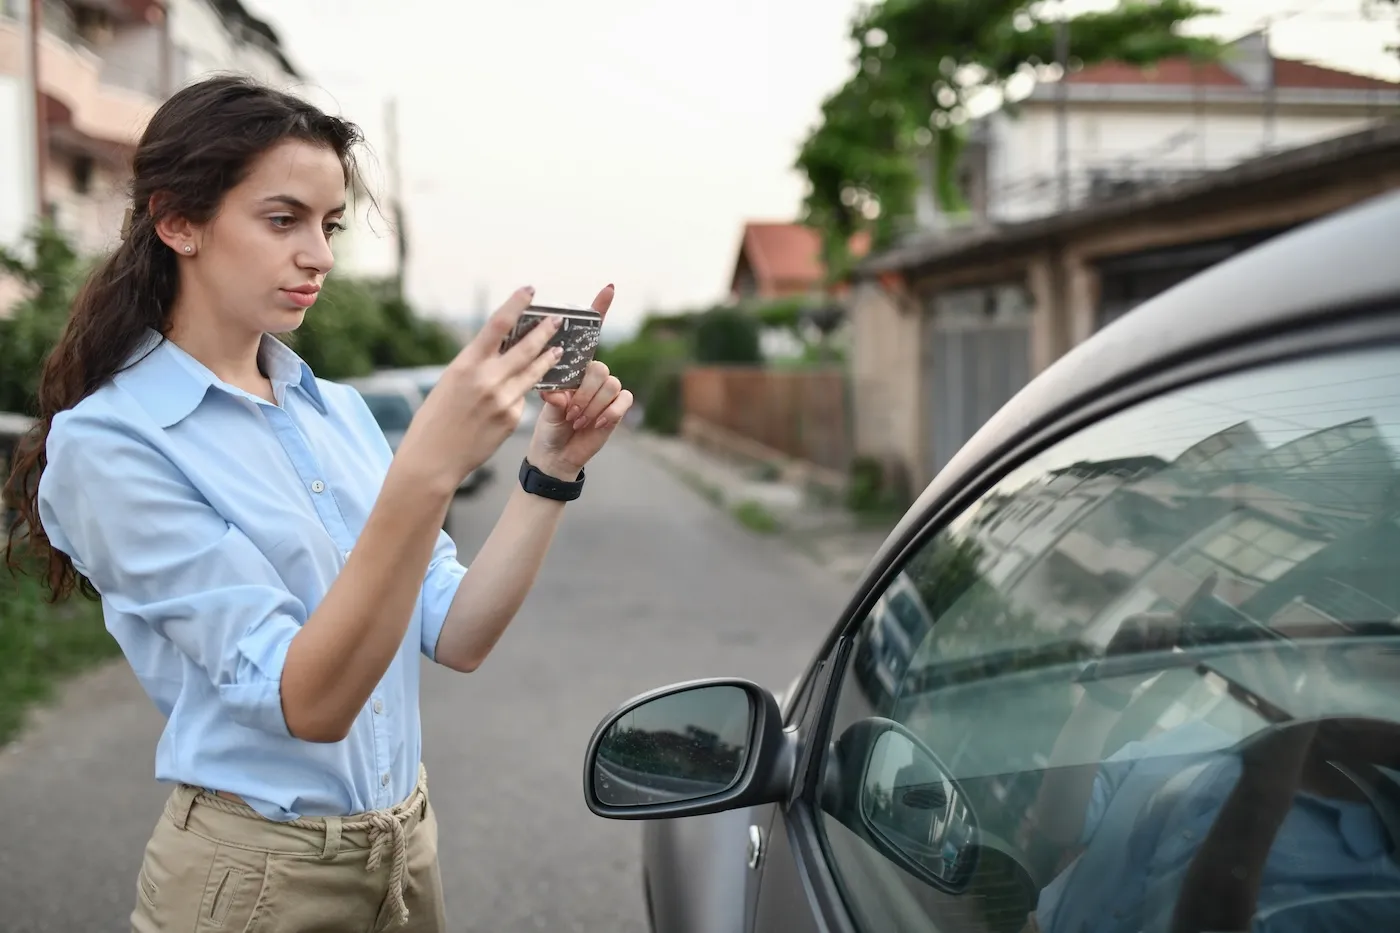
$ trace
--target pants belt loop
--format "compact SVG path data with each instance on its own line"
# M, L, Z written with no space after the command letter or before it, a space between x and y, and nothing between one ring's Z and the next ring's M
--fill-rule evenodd
M179 784L173 797L171 818L176 827L182 831L186 829L190 812L201 789L190 785Z
M339 851L342 837L342 818L337 816L327 816L325 820L325 841L321 858L327 860L334 858Z

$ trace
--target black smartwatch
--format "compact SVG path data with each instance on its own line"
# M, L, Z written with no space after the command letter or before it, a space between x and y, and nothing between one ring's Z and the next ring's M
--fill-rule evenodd
M527 458L523 458L519 473L519 480L525 492L560 501L571 501L579 498L584 482L584 471L580 470L577 480L572 482L564 481L546 474L530 463Z

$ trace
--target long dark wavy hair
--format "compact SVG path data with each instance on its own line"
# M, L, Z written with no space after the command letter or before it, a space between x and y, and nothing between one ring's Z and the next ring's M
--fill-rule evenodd
M175 255L157 234L157 223L170 216L204 224L215 216L227 192L242 181L254 160L278 143L294 139L329 148L341 160L348 186L358 178L354 155L363 138L357 125L327 114L307 101L240 76L217 76L188 85L164 102L147 125L134 156L130 214L121 243L90 276L77 295L63 333L44 364L38 388L38 417L33 430L18 446L2 499L15 504L19 520L9 529L7 562L13 572L39 567L54 602L80 588L88 596L97 595L65 554L52 547L39 519L38 484L46 464L45 443L55 415L76 405L118 373L138 348L149 329L167 335L179 284Z

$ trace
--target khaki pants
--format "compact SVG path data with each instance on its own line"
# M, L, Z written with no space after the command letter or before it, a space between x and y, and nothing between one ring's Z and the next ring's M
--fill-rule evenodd
M287 823L270 822L242 804L182 785L173 792L146 850L137 885L137 905L131 917L132 933L374 933L442 933L446 928L438 863L437 819L427 799L425 779L420 779L418 789L396 808L343 818L303 819Z

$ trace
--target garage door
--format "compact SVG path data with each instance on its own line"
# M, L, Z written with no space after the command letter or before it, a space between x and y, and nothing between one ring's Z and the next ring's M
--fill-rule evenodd
M924 384L930 393L926 410L932 420L925 435L929 445L926 460L936 474L975 432L1030 379L1030 300L1024 288L1016 284L998 287L943 292L933 300L932 326L925 329L929 342L924 355L926 370Z

